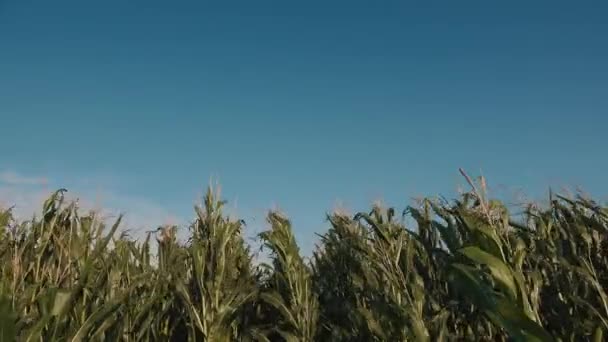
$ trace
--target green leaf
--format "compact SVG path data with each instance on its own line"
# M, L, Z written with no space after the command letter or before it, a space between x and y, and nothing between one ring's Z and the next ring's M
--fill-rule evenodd
M260 299L273 307L278 310L281 314L287 321L291 325L294 327L298 326L297 322L292 313L286 305L280 295L276 292L264 292L260 294Z
M476 244L484 247L484 250L492 254L496 257L504 261L505 257L502 248L502 243L494 228L481 220L481 219L475 217L464 210L458 210L459 215L471 234L477 238Z
M416 341L421 342L425 342L430 341L430 338L429 333L422 319L418 317L413 317L413 315L410 315L410 325L414 334L415 340Z
M93 330L97 328L97 334L100 334L104 331L101 328L110 326L110 324L103 324L108 320L112 320L112 316L120 307L124 303L126 296L118 299L101 307L90 315L84 323L77 332L71 342L79 342L89 340L89 335Z
M601 325L596 328L596 329L593 336L593 341L596 342L602 342L603 340L603 329Z
M51 315L56 316L60 315L66 308L68 304L70 297L71 292L69 290L63 289L59 289L55 294L54 298L54 302L51 311Z
M506 324L504 326L511 334L516 335L521 332L525 335L528 341L541 341L546 342L553 341L553 337L548 333L537 323L528 318L521 309L516 307L513 302L505 298L501 298L497 300L497 304L495 312L503 319Z
M477 247L472 246L460 249L459 252L478 264L486 265L490 270L493 277L498 283L500 286L512 300L518 300L518 294L517 287L514 280L512 272L509 266L508 266L499 259L493 255L485 252Z
M466 296L476 305L482 309L494 307L494 302L489 290L486 285L482 283L478 274L479 271L475 268L464 264L455 263L450 265L451 269L451 275L452 277L451 282L459 291L461 293Z
M432 226L439 231L442 239L444 241L450 252L455 252L460 246L460 242L457 235L455 230L452 227L448 226L447 227L433 220Z
M10 342L15 341L16 337L16 329L15 324L17 317L16 313L13 311L11 301L7 296L2 296L0 299L0 342Z

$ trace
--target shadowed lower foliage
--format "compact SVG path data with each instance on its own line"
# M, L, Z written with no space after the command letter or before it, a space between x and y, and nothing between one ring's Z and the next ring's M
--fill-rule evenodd
M530 203L522 214L512 215L502 203L486 198L483 178L478 185L465 176L473 189L452 202L425 199L399 213L392 208L373 207L370 211L350 216L335 213L328 216L329 226L309 260L302 257L294 237L289 219L276 211L268 214L269 229L258 236L270 258L268 263L256 263L244 239L244 221L230 219L222 213L223 202L210 189L190 226L189 240L178 242L175 227L165 225L138 242L119 232L120 218L107 224L94 212L83 213L75 203L65 203L62 188L45 202L41 216L27 221L14 221L10 210L0 210L0 341L168 341L508 341L601 341L608 326L608 209L587 198L551 196L549 206L542 208ZM413 219L413 227L406 227L405 218Z

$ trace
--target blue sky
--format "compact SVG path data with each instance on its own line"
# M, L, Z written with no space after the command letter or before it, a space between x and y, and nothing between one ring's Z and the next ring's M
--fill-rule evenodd
M103 205L129 212L147 224L172 217L182 219L191 217L191 208L212 177L222 184L223 194L256 231L262 228L265 210L277 206L290 214L303 249L311 249L314 232L325 229L324 213L340 204L356 212L378 198L402 208L417 196L443 194L451 197L462 182L457 170L460 166L477 175L481 169L497 193L522 190L532 196L540 196L550 186L579 186L603 200L608 192L605 130L608 126L608 5L604 2L469 2L275 1L211 2L105 1L101 2L0 0L0 111L1 125L0 194L4 202L20 202L23 208L49 190L63 185L84 197L103 197Z

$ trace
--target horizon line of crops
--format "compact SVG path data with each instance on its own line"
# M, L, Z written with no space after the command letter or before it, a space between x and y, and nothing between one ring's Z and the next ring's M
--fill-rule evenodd
M474 181L462 173L472 189L453 201L426 198L400 212L374 204L371 210L353 215L334 213L326 215L329 226L310 258L302 258L289 218L277 211L267 213L268 229L256 236L270 255L268 263L258 262L244 238L244 221L223 214L224 203L210 187L201 205L195 207L196 219L190 224L188 241L181 242L176 239L177 226L162 226L139 241L118 233L122 217L108 224L95 212L82 213L75 202L65 201L63 189L53 193L43 205L42 215L28 220L14 220L10 209L0 210L0 341L308 341L601 341L608 326L608 208L582 195L567 197L551 194L549 203L545 208L530 202L522 215L512 215L502 202L488 198L484 178ZM406 217L413 220L413 227L405 226Z

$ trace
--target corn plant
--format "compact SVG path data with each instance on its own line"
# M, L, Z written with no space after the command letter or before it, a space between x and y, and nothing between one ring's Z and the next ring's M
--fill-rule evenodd
M84 212L77 203L66 201L64 188L52 194L43 206L41 215L25 220L15 220L10 209L0 211L0 341L363 341L602 341L608 325L608 208L582 195L567 197L551 194L547 207L530 203L515 216L506 205L489 197L484 178L473 180L463 173L471 189L453 201L429 198L414 202L399 214L394 208L377 206L352 216L339 213L327 215L329 229L322 234L310 260L301 255L289 219L276 211L268 213L269 228L258 236L271 259L268 264L255 260L244 238L245 222L223 214L224 201L210 188L202 205L195 208L187 242L177 240L178 226L153 227L142 241L133 240L122 225L120 217L110 223L95 212Z
M290 221L278 212L271 212L268 216L268 221L271 225L271 229L260 234L265 247L271 251L272 260L271 273L264 290L260 294L262 300L277 311L277 319L275 332L285 340L289 342L294 341L313 341L316 334L318 315L318 302L313 288L311 271L299 254L299 250L292 232Z
M229 341L241 338L255 332L246 331L245 323L246 319L242 314L247 304L252 302L257 294L249 250L246 246L242 237L243 222L230 220L222 215L221 209L224 202L215 200L210 188L204 202L204 208L196 207L197 217L191 228L193 237L187 249L188 257L188 268L186 282L176 281L176 289L190 318L190 338L194 340L215 341Z

